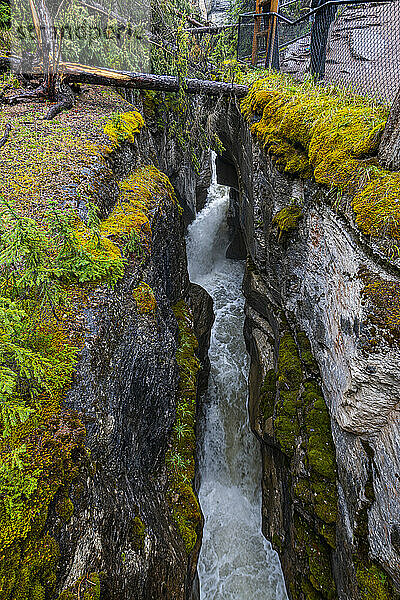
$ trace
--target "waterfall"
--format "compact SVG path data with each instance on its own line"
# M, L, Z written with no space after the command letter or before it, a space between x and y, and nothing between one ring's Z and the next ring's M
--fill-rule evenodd
M216 318L212 332L210 350L211 371L209 384L203 443L199 459L200 479L199 499L205 518L204 536L199 561L201 600L287 600L286 593L278 556L261 534L261 459L258 444L249 427L247 404L248 359L243 338L244 302L241 290L244 267L241 262L225 259L225 253L228 242L226 215L229 201L228 188L217 185L215 171L206 206L189 227L187 242L190 280L204 287L213 298Z

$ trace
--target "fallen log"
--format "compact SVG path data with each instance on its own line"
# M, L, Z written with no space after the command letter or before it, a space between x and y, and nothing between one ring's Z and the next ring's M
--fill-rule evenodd
M180 83L177 77L138 73L133 73L122 71L115 71L110 69L94 68L76 63L60 62L59 69L70 82L97 85L116 86L125 88L171 92L178 92L180 89ZM184 88L187 93L194 94L219 95L231 95L242 97L246 95L248 91L248 86L219 82L209 80L187 79L184 82Z
M177 77L119 71L109 69L92 67L76 63L60 62L58 66L58 73L63 75L65 82L110 86L133 89L173 92L178 92L180 88L180 83ZM184 83L184 88L187 93L194 94L219 95L232 95L243 98L248 92L248 86L208 80L186 79ZM38 71L24 74L27 79L40 79L45 77L45 73ZM6 64L11 65L12 61L9 57L1 57ZM29 91L29 96L37 93Z

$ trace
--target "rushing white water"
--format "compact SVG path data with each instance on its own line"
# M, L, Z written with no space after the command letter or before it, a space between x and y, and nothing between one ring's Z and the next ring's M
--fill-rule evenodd
M201 600L287 600L278 556L261 534L261 462L258 444L249 427L247 405L247 387L248 361L242 333L244 319L241 286L243 275L243 263L225 259L227 243L226 213L228 206L227 188L217 185L214 181L210 189L207 204L189 228L187 242L190 279L204 287L214 299L215 322L212 332L210 350L211 370L203 446L200 458L201 481L199 497L205 517L204 538L199 560Z

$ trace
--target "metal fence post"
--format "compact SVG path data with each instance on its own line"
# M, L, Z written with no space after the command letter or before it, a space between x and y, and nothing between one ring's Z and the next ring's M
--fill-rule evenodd
M315 14L315 18L312 29L310 50L311 54L310 71L313 76L318 80L324 79L325 69L326 53L329 31L332 24L335 18L337 10L337 6L327 6L329 7L322 8ZM328 0L312 0L311 8L317 8L323 5Z

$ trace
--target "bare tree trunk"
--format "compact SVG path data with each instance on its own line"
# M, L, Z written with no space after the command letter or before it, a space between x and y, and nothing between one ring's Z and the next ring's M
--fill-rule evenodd
M393 102L393 103L385 129L382 138L378 152L378 160L384 167L390 170L400 170L400 87Z

